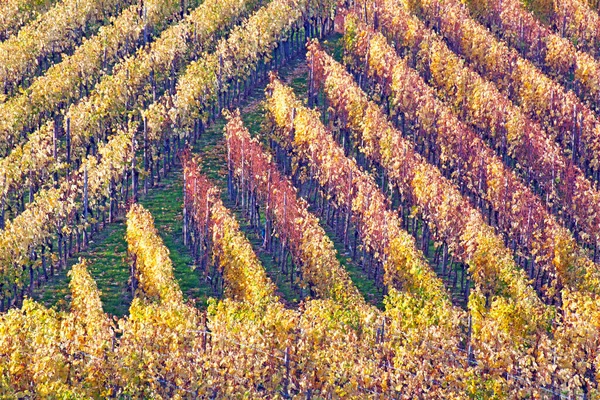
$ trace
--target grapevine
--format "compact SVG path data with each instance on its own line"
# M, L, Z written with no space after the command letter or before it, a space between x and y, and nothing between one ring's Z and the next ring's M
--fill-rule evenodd
M599 158L600 150L600 122L592 110L577 98L573 92L567 90L544 74L530 62L520 57L517 52L498 40L483 26L471 19L469 13L462 4L454 0L423 0L418 3L424 19L430 24L434 24L448 42L451 48L462 55L478 73L495 83L498 89L518 104L525 113L539 122L547 132L563 149L569 153L574 163L578 164L584 173L598 185L600 178Z
M3 188L4 202L8 203L11 198L22 198L24 187L29 187L30 193L44 189L44 184L49 185L47 171L51 171L57 180L59 176L67 173L71 163L80 159L83 155L94 151L98 144L107 138L110 128L120 126L128 120L124 112L129 109L140 110L146 103L151 102L160 85L170 85L171 73L162 76L158 71L168 70L177 61L183 64L182 60L188 53L199 52L205 47L209 47L215 33L233 23L243 16L253 5L244 0L233 0L227 3L208 0L179 23L163 32L157 40L150 44L149 51L140 50L136 55L125 60L116 66L114 74L105 76L90 95L70 107L65 116L63 127L52 121L46 123L30 135L28 141L15 147L8 156L0 160L0 182L4 183ZM62 151L58 146L63 136L69 147ZM186 38L193 34L194 40L188 44ZM211 19L205 19L206 15L212 15ZM139 99L137 103L130 99L135 98ZM4 203L3 210L8 206ZM147 92L148 87L153 89Z
M584 52L578 51L570 41L554 33L540 22L530 13L524 7L519 0L471 0L469 3L477 16L487 24L509 44L514 47L522 54L562 83L565 87L575 90L593 109L600 100L600 64L590 55Z
M533 284L550 300L558 296L563 285L579 290L595 293L599 287L598 268L576 244L569 232L557 223L536 197L499 159L475 133L458 120L446 106L434 96L433 90L425 84L416 71L409 68L405 60L399 58L381 34L368 34L369 29L349 16L346 20L346 43L350 54L355 57L354 64L362 67L366 58L369 64L367 73L377 79L397 110L402 112L408 122L419 120L419 125L414 126L414 138L432 138L425 150L425 156L453 177L459 178L461 192L471 194L484 201L483 212L491 222L492 209L498 227L510 237L513 246L522 241L528 243L539 240L539 250L549 246L553 249L546 252L546 260L536 253L534 263L528 264L544 271L540 281L539 272L531 275L539 278ZM411 86L411 92L402 89ZM517 226L511 222L520 221Z
M120 2L113 0L63 0L56 3L54 7L22 28L17 34L0 43L0 86L1 94L7 96L14 94L19 85L28 86L27 80L35 74L48 68L52 63L49 58L72 50L80 41L86 30L90 28L94 30L94 25L102 25L105 18L119 14L121 8L131 5L130 1Z
M4 0L2 3L2 13L0 13L0 41L4 41L19 30L24 25L33 20L46 11L56 2L53 0Z
M0 122L0 143L2 143L2 155L6 155L13 145L22 143L28 132L35 127L38 121L57 115L59 111L90 91L106 72L116 63L135 50L138 45L149 41L152 33L165 27L179 10L180 2L173 0L168 2L153 0L147 0L142 8L136 4L126 9L109 25L101 27L97 34L82 43L73 54L62 59L60 63L53 65L42 75L34 79L29 87L23 92L0 104L0 112L4 117Z
M378 22L387 37L399 46L408 48L413 59L409 60L437 91L438 97L443 98L462 119L467 122L495 148L497 153L505 157L504 162L514 164L514 169L529 182L534 190L545 199L549 208L563 219L578 238L585 244L591 244L594 249L600 238L600 195L591 182L586 179L581 170L562 154L560 147L543 131L542 127L531 120L493 85L464 65L439 37L431 32L416 18L409 15L405 9L389 2L379 2ZM538 248L537 253L544 252Z

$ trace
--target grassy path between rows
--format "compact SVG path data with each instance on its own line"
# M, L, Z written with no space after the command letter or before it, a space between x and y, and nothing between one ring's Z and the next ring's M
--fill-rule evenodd
M155 220L155 226L169 251L174 267L174 274L186 298L196 301L199 305L205 304L211 289L193 270L193 261L187 248L183 244L182 233L182 174L180 169L174 169L159 184L152 188L146 196L142 195L139 202L151 212ZM89 270L101 291L104 310L109 313L118 316L126 315L132 298L131 293L128 289L129 275L129 264L127 258L127 245L125 239L126 224L123 217L108 226L95 236L88 249L69 260L69 267L76 263L79 257L89 260ZM49 306L55 305L60 309L66 309L69 304L70 296L66 271L62 271L48 282L34 292L34 298Z

